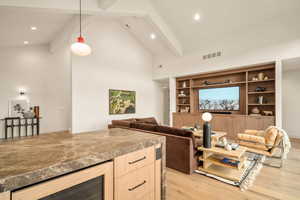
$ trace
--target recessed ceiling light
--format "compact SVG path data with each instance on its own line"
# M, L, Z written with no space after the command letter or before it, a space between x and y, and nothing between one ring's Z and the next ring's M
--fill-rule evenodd
M37 27L33 26L32 25L31 30L35 31L36 29L37 31Z
M24 41L24 44L27 45L29 44L29 41Z
M197 21L199 21L201 17L199 13L196 13L194 16L194 20Z
M152 40L156 39L156 36L153 32L152 34L151 32L150 37Z

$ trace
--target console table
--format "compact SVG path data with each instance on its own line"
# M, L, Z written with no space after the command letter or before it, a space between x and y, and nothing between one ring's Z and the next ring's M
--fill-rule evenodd
M11 138L14 138L14 130L17 129L18 133L18 137L21 137L22 127L24 127L25 131L25 136L34 135L34 134L39 135L40 131L40 119L42 118L33 117L35 118L30 118L12 117L8 117L0 120L4 121L5 135L5 139L8 139L8 133L10 129L11 131ZM31 134L29 133L28 128L31 128Z

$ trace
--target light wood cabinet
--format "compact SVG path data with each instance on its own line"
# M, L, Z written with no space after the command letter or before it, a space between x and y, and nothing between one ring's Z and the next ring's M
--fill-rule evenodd
M114 162L115 162L115 177L117 178L124 175L134 171L145 166L149 165L154 162L154 151L155 151L154 147L150 147L150 148L143 149L132 153L121 156L116 158Z
M0 200L10 200L10 192L3 192L5 193L0 193Z
M258 116L238 115L230 114L226 115L218 114L213 114L213 118L211 122L212 129L216 131L222 131L227 133L227 137L231 139L236 139L238 133L243 133L247 129L264 130L270 126L275 126L275 116ZM184 126L192 126L192 127L196 124L203 124L201 117L202 113L173 113L173 121L174 127L180 128Z
M89 194L97 196L101 199L108 200L161 200L162 194L162 153L161 144L150 147L115 158L114 160L72 173L40 183L12 192L0 193L0 200L19 200L68 199L72 198L79 199L84 199L86 194ZM104 188L99 193L100 188Z
M115 200L140 200L144 199L151 200L161 200L161 159L157 157L157 151L160 147L157 148L151 147L146 149L125 155L122 156L115 159Z
M115 185L115 200L136 200L140 199L150 193L154 193L154 162L151 163L153 164L148 165L123 176L116 178Z

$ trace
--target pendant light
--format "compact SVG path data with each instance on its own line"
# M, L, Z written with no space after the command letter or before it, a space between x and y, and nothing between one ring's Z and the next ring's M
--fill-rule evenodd
M77 42L73 43L71 46L71 50L75 55L82 56L86 56L90 54L91 53L91 49L90 46L85 43L85 39L82 36L82 5L81 0L80 1L80 35L77 39Z

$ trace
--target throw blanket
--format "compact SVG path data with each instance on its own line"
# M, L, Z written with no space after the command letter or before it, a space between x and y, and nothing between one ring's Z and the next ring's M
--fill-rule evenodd
M286 132L286 131L279 127L274 126L270 126L266 131L272 128L275 128L283 134L283 146L282 159L286 159L291 147L291 143L288 135Z

